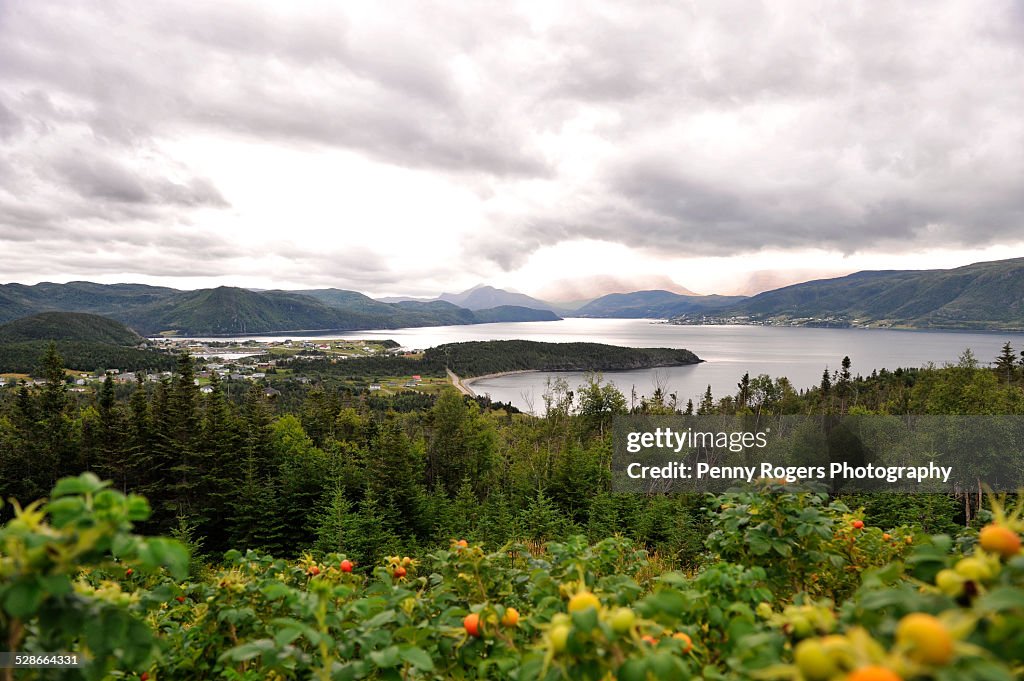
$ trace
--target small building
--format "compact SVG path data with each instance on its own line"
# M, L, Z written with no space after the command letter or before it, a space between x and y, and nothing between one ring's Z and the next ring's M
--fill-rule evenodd
M381 390L381 385L378 383L371 383L369 386L369 390L372 391L377 391Z

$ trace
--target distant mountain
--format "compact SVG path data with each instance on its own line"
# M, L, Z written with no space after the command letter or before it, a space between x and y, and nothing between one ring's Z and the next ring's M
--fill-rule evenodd
M549 304L521 293L512 292L485 285L480 285L459 293L442 293L438 299L472 310L479 310L504 306L515 306L543 310L554 311L553 306Z
M99 313L128 325L145 335L172 333L180 335L226 335L296 331L346 331L444 325L475 324L481 322L559 319L553 313L513 306L497 306L474 311L443 301L383 303L357 292L337 289L322 289L305 291L253 290L231 287L187 291L130 284L105 285L74 281L70 284L0 285L0 323L45 311ZM59 324L54 324L49 331L57 334Z
M324 304L308 296L293 292L277 291L256 292L234 287L220 287L180 293L169 299L128 312L124 316L134 327L142 329L148 334L174 332L180 335L220 335L273 332L283 330L344 330L361 328L375 320L374 315L355 311L347 312Z
M168 299L182 293L175 289L137 284L119 284L107 285L88 282L71 282L64 284L45 282L30 286L16 283L0 285L0 322L16 319L36 312L56 310L84 312L113 316L110 312L144 306Z
M120 322L100 316L86 313L62 312L45 312L19 319L0 325L0 343L16 343L30 341L74 341L123 346L135 346L145 342L144 338Z
M726 308L740 301L743 297L710 295L706 296L684 295L662 290L653 290L628 293L616 293L603 296L584 305L571 313L571 316L582 317L621 318L643 318L666 319L692 312L715 310Z
M512 305L503 305L497 307L474 311L476 317L481 323L492 322L517 322L540 321L557 321L561 317L549 310L544 310Z
M921 328L1024 330L1024 258L978 263L949 270L865 271L842 277L801 283L758 294L717 313L719 321L744 317L753 322L807 325L845 326L887 326Z
M696 296L700 294L680 285L672 278L661 274L650 273L646 274L607 274L548 280L536 294L543 299L562 306L569 305L570 301L579 301L570 308L577 308L587 302L609 294L651 290L663 290L682 295Z

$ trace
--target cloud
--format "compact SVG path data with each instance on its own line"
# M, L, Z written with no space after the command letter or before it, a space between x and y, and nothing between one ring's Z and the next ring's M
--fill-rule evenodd
M479 209L475 224L461 213L432 215L438 233L425 229L409 247L451 234L474 276L523 267L541 248L589 239L618 243L652 254L729 256L769 249L822 249L844 253L919 251L922 247L972 248L1020 240L1024 214L1024 11L1018 1L895 2L876 12L855 3L721 1L702 5L658 2L516 3L483 6L451 1L373 5L159 2L92 4L11 0L0 4L0 240L37 263L48 249L86 243L91 248L48 261L79 274L133 271L188 276L240 275L418 290L441 277L445 262L412 269L391 259L396 246L374 229L353 229L287 246L274 233L293 224L267 225L213 160L182 150L208 137L308 154L350 154L378 165L407 169L474 192ZM347 216L343 200L319 195L323 213L337 211L347 224L367 223L366 216ZM282 190L280 216L295 198ZM394 186L394 201L402 202L405 186ZM293 183L302 184L303 168L296 165Z

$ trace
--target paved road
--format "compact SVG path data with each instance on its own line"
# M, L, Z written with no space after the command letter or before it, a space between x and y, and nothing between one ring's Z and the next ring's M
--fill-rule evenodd
M446 369L447 374L453 385L463 394L472 397L476 396L473 390L467 386L463 384L461 378L449 369Z

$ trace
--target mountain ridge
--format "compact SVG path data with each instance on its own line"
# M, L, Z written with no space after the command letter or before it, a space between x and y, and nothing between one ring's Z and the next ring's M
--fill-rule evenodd
M675 319L676 323L720 323L724 321L816 326L847 326L991 330L1024 330L1024 257L1004 260L980 262L949 269L915 270L865 270L841 277L815 280L760 293L713 314L692 313Z

